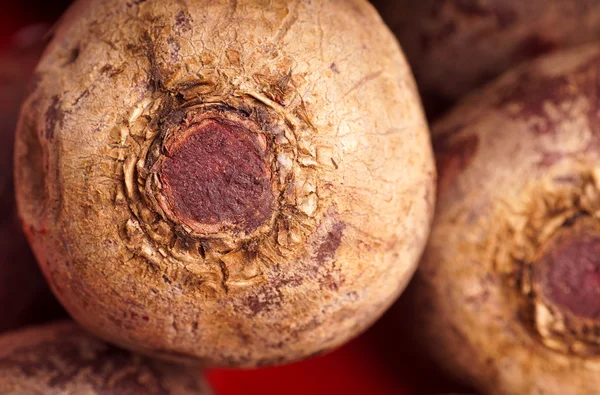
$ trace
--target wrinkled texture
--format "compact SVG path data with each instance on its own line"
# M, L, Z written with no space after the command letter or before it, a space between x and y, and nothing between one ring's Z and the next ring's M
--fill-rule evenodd
M405 50L424 98L429 115L434 117L464 95L490 81L503 72L509 70L522 62L553 51L596 40L600 35L600 3L596 0L381 0L373 0L374 4L397 37Z
M600 45L591 45L545 57L506 74L484 89L474 93L432 127L434 145L440 165L439 196L432 233L413 286L413 319L423 347L445 368L457 376L476 385L483 394L547 394L568 395L600 393L600 322L596 313L599 288L597 262L600 203L600 106L598 95L600 64Z
M36 72L37 78L20 119L16 159L19 208L30 242L56 295L75 319L95 334L120 345L156 356L228 366L257 366L278 364L317 355L339 345L366 329L396 298L413 274L427 237L433 210L435 170L428 132L414 80L395 39L366 0L271 1L261 0L223 1L205 0L167 1L90 0L77 2L64 16ZM195 151L194 128L204 122L218 122L237 135L224 140L241 142L247 133L262 156L264 171L241 166L221 167L219 155L184 165L179 159L181 174L194 174L204 165L233 173L176 181L178 193L204 188L211 179L249 188L238 207L221 188L219 204L241 208L242 217L255 209L252 222L229 213L216 222L194 208L188 212L173 205L173 176L165 178L161 166ZM257 178L253 186L229 178L237 171ZM273 198L272 208L265 210L263 202Z
M0 337L0 392L5 395L27 395L31 394L58 395L102 395L106 394L119 395L137 394L158 395L208 395L212 393L203 381L202 376L199 370L151 360L117 348L97 340L84 332L72 323L62 322L6 334Z

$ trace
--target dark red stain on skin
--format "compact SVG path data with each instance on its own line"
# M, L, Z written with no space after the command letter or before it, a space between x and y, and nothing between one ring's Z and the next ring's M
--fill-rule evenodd
M296 275L290 275L281 271L279 265L275 265L268 283L258 288L255 293L245 298L244 302L245 310L250 312L249 316L255 316L263 312L271 311L281 306L284 299L284 295L281 289L286 287L291 288L295 288L301 286L305 282L303 278Z
M169 46L170 54L170 61L175 64L179 61L179 55L181 48L181 47L179 43L176 38L170 36L167 40Z
M571 227L562 227L543 248L536 266L536 276L546 298L556 305L579 317L589 319L600 319L600 230L595 227L594 220L590 219L583 221L579 220Z
M536 73L536 68L525 70L520 74L515 82L503 87L498 100L495 104L516 120L535 118L535 122L530 124L530 130L537 135L550 135L564 132L564 128L558 127L562 124L547 116L545 105L553 105L560 111L567 111L562 117L568 119L575 117L586 120L593 137L587 146L574 153L560 151L559 147L550 152L544 152L539 165L548 167L569 156L583 152L597 152L600 148L600 54L592 57L575 69L563 75L552 76L548 77L540 73ZM569 112L575 102L583 99L587 100L586 110L575 114ZM517 104L517 111L507 109L509 104Z
M451 134L445 135L434 141L434 147L436 155L436 160L438 175L438 195L442 194L453 184L456 177L470 165L477 151L479 144L479 140L477 135L471 135L457 139L453 139Z
M343 222L339 221L334 223L331 230L327 234L327 235L317 249L316 254L316 259L317 263L322 264L329 260L334 258L337 250L341 244L342 237L346 226Z
M341 286L343 286L345 282L345 278L339 274L335 275L331 274L327 274L319 280L320 288L322 289L326 289L337 292Z
M252 232L265 222L271 216L275 203L270 181L271 171L266 162L267 152L260 147L255 136L244 128L228 122L210 120L198 125L192 125L183 140L178 141L171 147L166 147L167 153L161 165L159 172L167 197L176 215L184 221L191 221L202 224L231 224L245 232Z
M535 66L523 70L511 84L503 87L496 104L501 107L513 103L523 104L523 109L519 114L526 116L544 115L543 105L550 102L559 103L566 100L583 96L597 100L598 74L600 63L600 55L594 57L577 68L562 75L547 76Z
M175 19L175 29L181 32L187 32L191 30L192 26L192 22L191 17L189 14L182 10L181 10L176 14Z
M247 297L244 304L250 312L250 316L255 316L263 312L267 312L279 307L280 307L284 298L279 286L266 285L260 288L256 294Z
M248 308L253 316L257 315L258 314L264 310L272 305L272 304L267 301L269 300L260 300L258 296L253 295L247 298L245 303Z
M508 115L516 119L528 119L534 117L539 120L530 128L536 135L553 134L556 130L556 123L547 116L545 106L553 105L569 109L568 103L585 97L590 103L587 114L592 132L597 135L600 133L599 104L598 90L599 86L600 56L599 54L572 71L562 75L546 76L535 67L523 70L511 84L503 86L494 105L502 110L507 110L507 105L517 105L518 109L507 111Z
M279 268L275 268L274 275L267 284L257 289L255 293L245 298L244 303L245 309L250 312L249 316L254 316L264 312L270 311L281 306L284 299L284 295L281 289L285 287L297 287L303 284L304 278L297 276L290 276L286 273L281 273ZM302 272L304 277L307 278L317 278L319 267L334 259L337 251L341 244L346 224L341 221L335 221L330 226L331 228L327 231L323 230L323 234L318 239L313 242L314 248L314 261L312 258L309 264L305 266ZM318 281L321 288L336 291L343 285L345 281L344 277L339 274L329 272L318 278Z
M551 78L538 78L534 71L524 71L515 82L501 90L497 106L503 108L510 104L516 104L520 105L519 110L514 113L515 117L522 118L539 117L545 115L544 105L547 103L559 103L569 96L568 87L568 77L562 76ZM544 129L535 130L543 135Z
M337 291L345 282L345 278L333 264L326 264L335 261L337 251L341 245L346 225L343 221L333 220L333 222L329 225L330 229L326 230L322 224L323 229L317 231L318 236L313 242L313 250L314 258L308 261L308 265L304 268L305 274L308 278L318 279L320 289L325 290Z

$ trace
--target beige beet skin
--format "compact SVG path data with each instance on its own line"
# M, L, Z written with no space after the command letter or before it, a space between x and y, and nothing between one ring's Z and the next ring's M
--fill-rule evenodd
M426 347L441 365L474 384L484 394L600 395L600 115L597 89L600 66L600 46L593 45L550 56L510 72L485 89L473 94L432 128L438 161L439 177L438 205L431 238L415 281L415 322Z
M125 347L161 357L226 366L253 366L279 364L315 355L340 345L369 326L398 296L413 273L427 238L433 209L435 173L428 132L413 77L395 39L366 0L324 0L310 1L143 1L101 0L77 2L64 16L38 68L35 85L23 108L16 147L17 189L20 212L32 247L56 295L76 320L95 334Z

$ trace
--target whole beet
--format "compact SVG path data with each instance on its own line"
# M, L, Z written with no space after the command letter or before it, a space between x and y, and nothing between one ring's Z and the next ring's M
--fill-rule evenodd
M336 347L367 328L395 300L413 274L428 234L433 208L435 170L428 131L412 75L392 34L366 0L239 0L132 1L118 0L90 0L77 2L63 18L36 72L36 83L23 108L19 126L16 157L18 202L25 229L36 255L58 298L77 321L104 339L151 355L229 366L272 365L312 356Z
M438 204L431 237L413 286L413 321L424 346L437 362L458 377L474 384L485 394L555 394L559 395L600 394L600 199L600 103L598 93L600 70L600 45L596 44L548 56L507 73L486 88L472 95L432 127L439 171Z

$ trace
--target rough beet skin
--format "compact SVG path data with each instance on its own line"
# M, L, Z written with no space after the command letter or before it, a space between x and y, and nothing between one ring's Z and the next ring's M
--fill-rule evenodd
M364 0L275 1L156 0L152 1L92 0L77 2L63 18L37 70L37 84L25 104L20 123L16 153L18 202L29 239L55 294L78 322L103 338L132 349L167 358L230 366L261 366L287 362L321 353L345 342L369 326L402 291L415 268L427 238L433 209L435 172L429 136L414 80L398 45L373 8Z
M478 387L483 394L600 394L598 359L600 355L600 194L600 104L597 91L600 66L600 46L591 45L545 57L507 73L486 88L471 95L432 128L437 155L452 167L441 169L437 211L430 240L413 286L413 318L424 346L442 366ZM476 145L462 143L466 141L479 141Z

